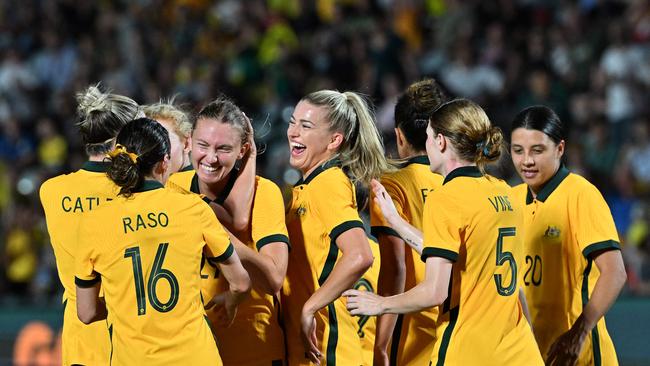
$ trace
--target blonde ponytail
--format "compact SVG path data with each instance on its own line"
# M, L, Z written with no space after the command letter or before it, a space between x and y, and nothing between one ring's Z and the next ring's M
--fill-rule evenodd
M308 95L302 99L314 105L324 107L328 110L326 118L330 126L330 130L341 132L345 138L333 158L339 160L342 168L354 184L361 183L368 186L372 178L378 178L385 173L396 169L385 156L383 141L374 121L374 117L365 98L357 93L348 91L343 93L331 90L321 90Z

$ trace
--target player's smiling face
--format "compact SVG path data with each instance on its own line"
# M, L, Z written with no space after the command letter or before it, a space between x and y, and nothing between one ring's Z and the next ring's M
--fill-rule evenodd
M536 193L550 180L561 165L561 160L564 150L564 139L557 144L541 131L521 127L514 130L511 135L511 154L514 165L518 173L524 182Z
M287 132L288 141L290 150L290 166L301 171L305 178L316 168L331 158L340 144L341 134L330 131L330 126L325 119L327 112L325 108L313 105L308 102L303 100L298 103L290 120Z
M241 133L234 126L209 118L201 118L196 123L192 136L192 149L191 155L192 163L200 180L209 185L218 183L225 179L232 170L237 160L242 158L245 152L245 148L241 143Z

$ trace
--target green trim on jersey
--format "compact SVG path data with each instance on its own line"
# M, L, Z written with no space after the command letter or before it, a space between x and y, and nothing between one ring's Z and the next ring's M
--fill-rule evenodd
M92 172L105 173L110 165L110 163L109 162L87 161L82 165L81 169L84 170Z
M464 177L479 178L483 176L478 167L474 166L465 166L454 169L450 172L445 178L443 182L443 186L455 178L460 177Z
M430 165L430 161L427 155L418 155L420 156L415 156L408 159L407 159L405 163L400 166L400 168L404 168L412 164Z
M562 165L554 175L551 179L549 179L541 189L537 195L536 199L544 203L546 200L570 173L566 167ZM533 197L529 187L528 188L526 200L526 204L531 204L535 198Z
M388 235L396 237L400 239L402 239L400 235L393 228L385 226L374 226L372 227L371 228L371 234L376 238L380 237L378 236L381 235Z
M327 366L336 366L336 350L338 342L338 323L335 306L333 302L327 305L328 311L328 315L329 329L327 349Z
M226 260L231 257L234 252L234 247L232 243L230 243L227 249L220 255L215 257L209 258L207 258L207 261L211 263L217 263L222 262Z
M302 177L293 187L301 185L306 184L307 184L313 180L316 176L330 168L335 167L340 167L341 163L338 159L333 159L326 162L320 166L315 169L312 173L310 173L308 177L303 180Z
M593 356L594 366L601 366L602 361L601 359L600 342L598 328L596 324L593 329L591 333L591 340ZM587 265L583 274L583 279L581 291L582 303L583 311L586 306L589 300L589 288L588 281L589 275L591 271L593 260L589 258Z
M79 278L75 276L75 284L79 287L84 288L88 288L93 287L93 286L101 281L101 278L98 274L96 277L90 280L84 280Z
M289 239L286 235L282 234L272 234L274 235L269 235L261 239L256 242L256 247L258 251L263 247L268 244L276 242L284 242L290 250L291 246L289 240Z
M449 260L453 262L456 262L458 258L458 253L446 249L429 247L425 247L422 252L421 256L421 260L426 263L426 260L430 257L441 257Z
M437 366L444 366L445 364L446 355L452 334L459 315L459 306L458 306L450 310L449 322L444 332L441 340L441 344L439 349L438 356Z
M135 193L149 191L161 188L165 188L163 184L157 181L153 180L145 180L142 185L133 191Z
M229 174L228 180L221 193L213 200L210 199L204 195L202 195L202 199L209 204L213 202L218 204L222 206L233 188L236 180L239 174L239 171L233 168ZM190 191L197 194L201 195L199 184L199 180L198 175L196 171L192 178L190 186Z
M588 245L582 252L584 257L588 258L595 252L603 250L609 251L610 250L621 250L620 244L616 241L612 240L608 240L599 242Z

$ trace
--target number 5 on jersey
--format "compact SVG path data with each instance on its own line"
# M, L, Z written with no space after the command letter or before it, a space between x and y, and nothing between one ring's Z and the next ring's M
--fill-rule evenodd
M512 252L507 251L503 251L503 243L504 237L516 236L516 227L508 227L506 228L499 228L499 231L496 246L496 265L499 266L503 265L507 262L511 269L512 274L510 283L507 287L503 286L502 275L500 274L494 274L494 280L498 294L502 296L509 296L513 294L516 288L517 280L517 265Z
M173 309L176 305L178 301L179 291L179 286L178 281L174 274L170 271L162 268L163 263L169 243L160 243L155 257L147 285L147 293L151 306L156 310L160 312L167 312ZM140 250L139 246L125 249L124 258L131 258L133 269L136 297L136 301L138 309L138 316L146 314L146 302ZM163 303L160 301L156 293L156 284L161 279L168 280L170 287L170 296L167 302Z

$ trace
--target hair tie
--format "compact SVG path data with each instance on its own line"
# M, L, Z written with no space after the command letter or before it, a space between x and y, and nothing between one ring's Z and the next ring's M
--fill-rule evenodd
M124 146L120 144L115 145L115 149L107 154L111 159L115 159L118 155L123 154L127 154L134 164L136 164L139 157L137 154L128 151L125 146Z
M485 157L489 157L490 150L491 146L492 145L486 142L487 141L483 141L475 145L477 149L477 150L481 151L482 155Z

